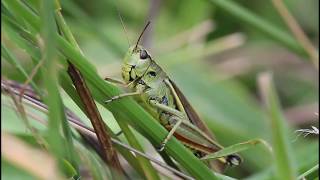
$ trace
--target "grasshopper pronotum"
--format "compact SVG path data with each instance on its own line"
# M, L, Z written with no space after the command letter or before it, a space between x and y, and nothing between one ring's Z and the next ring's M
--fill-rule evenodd
M148 22L139 37L135 45L130 47L124 59L122 67L122 75L124 82L121 84L124 84L134 92L121 94L106 101L106 104L124 97L134 96L140 100L142 106L160 122L169 132L166 138L162 142L158 150L162 151L170 138L174 136L186 146L192 150L196 156L203 157L208 154L221 150L223 147L212 139L212 135L205 125L201 120L189 103L186 98L178 88L162 69L152 58L149 54L146 49L139 45L140 40L143 34L150 22ZM232 154L225 157L218 159L223 162L231 166L241 164L241 159L237 154Z

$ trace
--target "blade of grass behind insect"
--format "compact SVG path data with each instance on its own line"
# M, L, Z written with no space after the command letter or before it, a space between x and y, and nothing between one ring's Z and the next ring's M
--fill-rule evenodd
M263 146L271 152L271 147L269 146L267 142L261 139L253 139L255 140L250 140L246 142L235 144L231 146L223 148L223 149L217 152L208 155L201 159L204 160L215 159L221 157L225 157L228 155L241 152L242 151L252 148L258 145L259 144L263 145Z
M299 42L286 32L280 29L276 26L264 19L246 9L235 2L228 0L210 0L213 4L217 6L227 12L231 15L245 23L264 33L285 46L289 49L298 54L304 56L302 57L307 57L307 54L305 50L304 50Z
M271 121L272 141L272 146L274 150L274 160L276 168L276 177L280 179L289 179L294 180L296 177L296 169L293 165L293 159L292 150L290 146L288 134L288 128L284 118L281 112L280 104L277 95L272 81L272 77L270 73L263 73L259 78L259 83L261 90L262 96L265 103L269 119Z
M41 15L41 23L42 27L41 30L43 34L44 51L43 53L44 65L41 69L44 83L48 94L45 100L47 103L49 111L48 118L49 116L48 129L48 139L51 149L56 156L61 160L65 158L68 160L77 171L79 175L78 168L76 158L76 154L74 150L71 134L71 131L68 125L65 115L61 97L60 97L58 85L58 76L57 67L58 63L57 58L56 41L56 37L52 35L56 33L56 29L54 17L54 3L50 0L43 0L40 13ZM60 133L60 127L62 127L66 142ZM63 149L60 147L66 147Z
M299 170L299 173L303 174L302 173L307 171L316 164L318 163L318 156L313 156L318 154L319 149L319 145L317 141L315 141L311 143L306 143L306 142L302 144L295 144L296 148L294 150L297 161L297 166ZM275 174L274 170L275 166L273 164L270 168L270 166L261 171L250 176L246 178L247 180L266 179L275 179Z

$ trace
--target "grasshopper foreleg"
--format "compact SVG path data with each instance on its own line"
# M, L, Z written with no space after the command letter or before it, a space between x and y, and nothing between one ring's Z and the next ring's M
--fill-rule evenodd
M136 92L125 93L115 96L114 96L111 98L105 101L105 103L109 103L113 101L118 100L125 97L139 95L142 93L139 91Z
M104 80L112 83L118 84L124 86L128 85L124 82L120 80L114 79L107 77L105 78L104 79Z
M120 80L114 79L107 77L105 78L104 79L104 80L112 83L120 85L126 88L127 88L131 85L137 81L133 81L129 83L124 82Z

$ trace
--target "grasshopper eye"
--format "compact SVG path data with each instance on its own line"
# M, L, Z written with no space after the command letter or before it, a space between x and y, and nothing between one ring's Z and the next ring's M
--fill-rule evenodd
M140 59L144 59L143 60L148 58L149 56L146 50L141 50L140 53Z
M149 74L148 75L152 77L155 77L156 76L156 72L152 71L151 71L147 73Z

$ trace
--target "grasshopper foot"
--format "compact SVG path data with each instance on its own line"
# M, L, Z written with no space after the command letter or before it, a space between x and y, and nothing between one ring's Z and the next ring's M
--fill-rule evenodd
M120 131L114 135L118 136L122 134L124 132Z
M109 99L104 102L107 104L113 101L112 99Z
M160 152L164 150L165 144L166 143L161 143L161 144L157 149L158 152Z
M116 96L112 97L112 98L105 101L106 104L107 102L107 104L112 102L117 99L119 99L119 97L117 96Z

